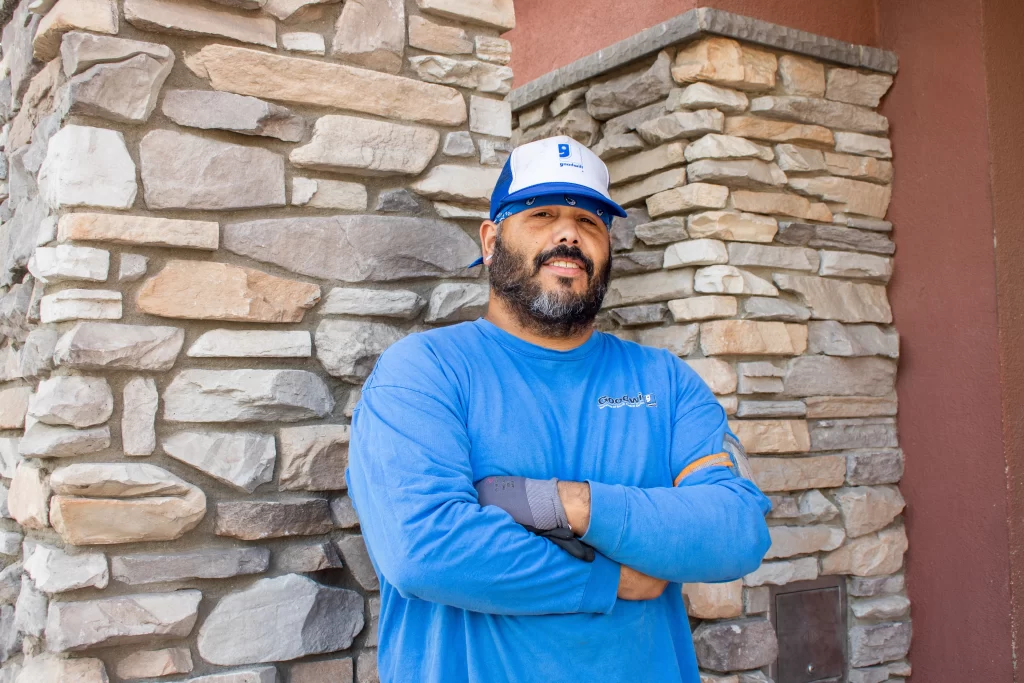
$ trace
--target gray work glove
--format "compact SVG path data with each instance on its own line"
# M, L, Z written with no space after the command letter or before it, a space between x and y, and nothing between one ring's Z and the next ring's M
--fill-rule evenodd
M530 479L518 476L490 476L475 483L480 506L497 506L510 514L515 521L531 531L552 541L575 557L591 563L594 557L594 550L577 539L570 528L564 508L558 495L556 478L546 480Z

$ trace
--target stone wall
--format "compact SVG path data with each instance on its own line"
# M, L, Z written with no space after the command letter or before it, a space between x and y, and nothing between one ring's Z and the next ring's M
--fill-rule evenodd
M895 428L897 404L894 387L899 345L885 291L893 269L892 225L885 220L893 173L887 120L875 111L893 81L894 55L830 41L712 10L697 10L546 76L511 93L516 119L513 144L564 133L591 147L609 165L613 195L631 214L613 226L614 277L602 316L601 328L642 343L667 348L688 361L718 396L749 453L756 480L774 502L770 522L773 544L761 569L734 584L685 586L698 655L707 682L750 683L766 680L755 672L776 660L777 644L770 620L770 588L835 575L847 577L849 682L876 683L909 677L910 609L902 571L907 542L901 514L905 504L897 486L904 466ZM709 27L760 43L706 35Z
M377 584L343 479L352 407L375 359L386 346L414 329L475 318L486 304L486 285L463 267L480 253L474 237L511 136L509 44L497 36L514 24L511 0L36 0L4 3L0 98L3 200L0 206L0 527L0 682L35 683L166 680L212 683L334 683L375 681Z

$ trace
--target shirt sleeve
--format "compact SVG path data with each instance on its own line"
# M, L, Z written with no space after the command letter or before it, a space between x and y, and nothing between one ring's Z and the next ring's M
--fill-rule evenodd
M589 481L591 496L591 522L581 539L612 559L651 576L675 582L715 582L735 580L755 570L771 544L764 516L770 509L770 503L753 482L740 476L734 459L722 447L728 428L725 412L706 385L685 364L679 371L679 383L668 464L675 486L657 488L641 488Z
M472 480L469 436L457 391L430 352L404 340L384 354L364 390L353 417L348 469L349 493L358 514L367 548L380 574L404 596L491 614L526 615L584 612L609 613L616 602L620 566L599 553L593 563L579 561L549 541L526 530L498 507L480 507Z

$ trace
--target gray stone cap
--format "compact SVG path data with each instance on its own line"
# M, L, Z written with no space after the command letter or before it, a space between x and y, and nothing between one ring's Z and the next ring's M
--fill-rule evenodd
M719 35L845 65L893 74L898 70L898 56L893 52L843 41L712 8L697 8L654 26L592 54L546 74L512 91L508 97L513 111L519 111L555 95L561 91L663 49L705 35Z

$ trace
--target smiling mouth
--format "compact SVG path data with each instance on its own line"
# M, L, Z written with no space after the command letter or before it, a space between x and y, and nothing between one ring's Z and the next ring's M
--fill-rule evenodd
M553 266L566 269L572 269L584 271L585 267L580 263L576 261L556 258L548 261L543 265Z

